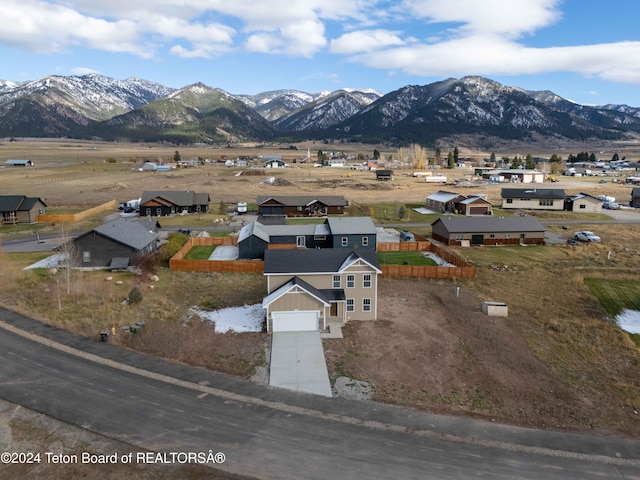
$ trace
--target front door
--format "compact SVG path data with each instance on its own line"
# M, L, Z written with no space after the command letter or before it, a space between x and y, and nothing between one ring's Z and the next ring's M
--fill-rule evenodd
M338 316L338 304L334 302L335 303L331 303L330 308L330 316L334 317Z

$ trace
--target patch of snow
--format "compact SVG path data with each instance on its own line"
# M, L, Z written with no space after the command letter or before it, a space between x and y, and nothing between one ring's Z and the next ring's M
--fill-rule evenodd
M438 264L438 266L454 267L455 265L452 264L445 261L445 260L431 252L422 252L424 256L431 259Z
M621 328L629 333L640 334L640 311L627 309L623 309L621 313L616 316L616 321Z
M66 254L59 253L50 256L38 262L24 268L24 270L28 269L43 268L57 268L60 264L64 264L66 259Z
M264 311L261 304L256 304L252 305L247 305L240 307L233 307L221 309L213 311L206 311L196 308L192 308L191 312L204 319L215 323L215 329L216 333L226 333L230 331L239 333L244 332L261 332L264 319Z
M214 249L208 260L236 260L239 255L239 250L237 246L219 246Z
M432 210L422 207L418 208L413 208L412 210L418 213L423 214L434 214L438 212L432 211Z

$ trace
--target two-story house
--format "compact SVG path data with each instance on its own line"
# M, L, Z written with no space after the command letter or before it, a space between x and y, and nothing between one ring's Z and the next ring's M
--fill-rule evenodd
M267 295L263 300L262 305L266 312L267 330L271 332L284 331L309 331L326 330L328 322L332 319L345 323L351 320L375 320L377 316L377 291L378 275L382 272L374 249L353 250L340 248L335 249L283 250L266 250L264 258L264 274L267 279Z

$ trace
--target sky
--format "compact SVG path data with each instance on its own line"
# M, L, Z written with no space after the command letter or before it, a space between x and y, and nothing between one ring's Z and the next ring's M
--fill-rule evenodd
M640 108L640 2L634 0L361 0L2 0L0 7L0 80L20 82L52 75L79 75L97 73L117 79L138 77L178 89L198 82L236 94L251 94L280 89L295 89L311 93L342 88L375 89L385 94L408 85L423 85L453 77L480 75L507 85L533 90L549 90L569 100L586 105L625 104Z

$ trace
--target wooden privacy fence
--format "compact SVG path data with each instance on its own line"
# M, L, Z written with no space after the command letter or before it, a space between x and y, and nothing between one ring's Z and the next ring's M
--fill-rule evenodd
M66 223L75 222L105 211L114 211L117 207L117 202L115 199L105 203L74 214L41 214L37 215L37 222L49 222L56 223L54 222Z
M403 242L377 243L377 250L382 252L415 250L432 252L454 266L419 266L397 265L381 265L383 275L399 277L446 278L475 278L475 268L461 258L426 240L415 242ZM260 260L185 260L184 257L193 246L206 246L237 245L237 237L191 237L183 247L170 260L170 270L210 272L253 273L264 273L264 262ZM292 244L284 245L270 245L269 248L297 248Z
M184 257L191 248L195 246L232 246L237 244L237 237L191 237L187 242L170 260L170 269L184 271L213 272L244 273L263 273L264 269L264 262L259 260L185 260Z
M420 240L413 242L381 242L377 244L377 251L381 252L404 251L428 251L443 259L455 267L443 266L420 266L398 265L381 265L383 275L403 277L446 278L475 278L475 268L463 259L440 247L426 240Z

